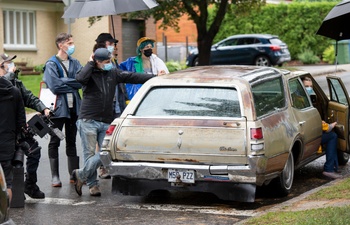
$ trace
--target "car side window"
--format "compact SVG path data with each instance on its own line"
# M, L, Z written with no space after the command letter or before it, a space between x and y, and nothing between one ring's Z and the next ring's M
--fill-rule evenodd
M227 40L219 44L218 47L233 46L237 45L237 39L230 39L228 40Z
M344 105L348 105L346 95L338 80L332 79L330 79L331 94L330 99L332 101L338 102Z
M285 107L285 98L282 78L280 77L279 77L271 79L253 85L252 88L253 96L257 117L264 115L279 109Z
M289 81L289 89L291 94L292 104L293 107L299 109L303 109L311 106L311 104L308 99L307 94L303 86L299 80L300 79L293 79Z

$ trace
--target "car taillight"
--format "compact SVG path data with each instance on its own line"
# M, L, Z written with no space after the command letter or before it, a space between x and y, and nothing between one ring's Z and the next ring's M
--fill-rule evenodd
M270 45L270 49L273 51L280 51L281 49L281 47L276 45L272 45L271 47Z
M258 139L256 140L260 139L264 139L263 138L262 128L251 128L251 139Z
M106 135L112 135L113 132L116 126L117 125L110 125L106 131Z

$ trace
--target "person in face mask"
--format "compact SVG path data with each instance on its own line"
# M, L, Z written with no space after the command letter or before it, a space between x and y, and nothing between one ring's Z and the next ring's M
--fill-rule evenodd
M153 53L153 51L155 40L147 37L143 37L138 40L136 50L137 56L128 58L128 59L120 64L120 69L128 71L132 71L141 73L156 74L160 73L165 74L169 73L168 69L163 61ZM136 85L127 83L126 86L127 93L130 101L142 85L138 84Z
M0 72L0 76L5 78L11 82L14 86L18 88L22 97L24 106L35 110L40 113L44 115L49 116L50 111L39 98L35 96L32 92L25 87L21 80L18 79L18 72L15 65L13 61L16 57L16 55L12 56L5 54L0 54L0 65L1 67ZM28 154L30 152L25 152L27 157L26 160L26 172L24 192L32 198L36 198L40 199L45 198L45 195L40 189L37 185L37 170L39 165L39 161L41 156L41 152L40 149ZM26 141L32 149L38 148L38 143L34 138L26 137Z
M337 179L342 177L339 173L338 167L337 144L337 135L333 130L333 128L337 125L337 121L329 124L322 120L322 128L323 134L322 132L321 147L326 144L326 161L324 165L324 170L322 174L326 177L333 179ZM305 88L310 97L313 95L316 96L316 94L313 89L312 79L308 77L304 77L302 80Z
M54 110L55 116L51 118L52 121L59 130L65 129L66 152L68 164L68 171L71 176L72 170L79 168L79 157L77 156L76 143L76 134L77 132L76 123L79 112L81 102L81 98L78 91L82 87L80 83L76 81L76 74L82 67L79 61L71 56L76 51L72 34L62 33L57 35L55 43L58 50L57 54L52 57L45 63L43 80L51 91L51 92L57 96L56 107ZM62 185L59 175L59 156L58 151L61 140L55 136L50 136L50 141L48 147L48 151L51 169L52 179L50 184L54 187L61 187ZM73 178L71 177L69 182L74 183Z
M107 129L110 124L114 119L113 106L113 102L117 83L144 83L148 80L156 76L152 74L129 72L120 70L113 66L111 60L111 53L105 48L98 48L94 53L91 60L83 67L81 71L77 73L76 79L83 85L83 98L77 123L78 131L80 135L82 144L82 154L84 157L84 167L73 171L73 175L76 182L75 187L77 194L82 196L82 187L85 181L91 196L100 196L101 194L97 178L97 170L102 164L98 153L95 148L100 149Z

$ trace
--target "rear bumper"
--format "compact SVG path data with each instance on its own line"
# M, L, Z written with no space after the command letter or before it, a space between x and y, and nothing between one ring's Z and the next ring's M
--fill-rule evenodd
M215 194L220 198L230 200L252 202L255 197L255 189L256 185L261 185L257 174L263 173L266 163L266 158L262 156L249 158L249 165L235 166L227 166L223 165L217 166L185 164L159 163L139 162L113 162L111 157L108 151L104 151L100 153L100 158L105 168L108 169L110 175L114 178L113 185L114 192L119 192L124 194L137 195L146 195L153 190L170 190L183 188L179 190L211 192ZM172 183L168 182L168 169L195 170L195 184L189 184L180 182Z

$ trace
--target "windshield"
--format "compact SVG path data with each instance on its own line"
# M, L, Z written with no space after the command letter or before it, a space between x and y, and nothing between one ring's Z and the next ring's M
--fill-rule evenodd
M141 116L145 117L150 116L195 116L202 117L206 116L217 117L241 117L241 113L237 90L232 88L231 89L211 87L158 87L150 90L150 92L144 98L136 111L135 116Z

